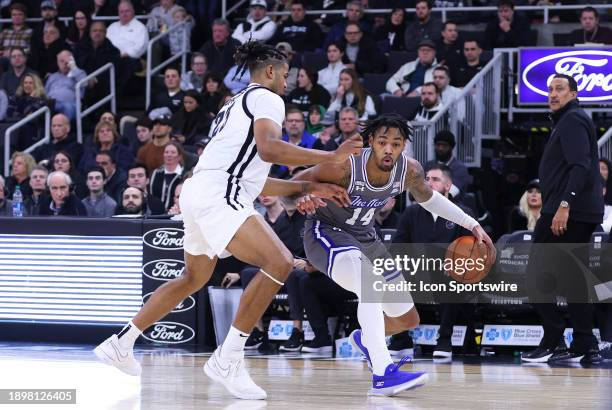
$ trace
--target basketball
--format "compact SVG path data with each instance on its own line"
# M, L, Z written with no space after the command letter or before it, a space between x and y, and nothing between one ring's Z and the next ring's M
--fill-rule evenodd
M488 249L485 244L478 244L476 238L472 236L462 236L453 241L447 249L445 256L445 262L444 266L445 270L455 281L468 284L477 283L484 279L489 272L492 266L491 259Z

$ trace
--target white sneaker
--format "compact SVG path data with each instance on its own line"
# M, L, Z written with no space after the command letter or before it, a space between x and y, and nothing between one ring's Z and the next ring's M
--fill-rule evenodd
M104 363L115 367L128 375L136 376L140 376L142 370L140 364L135 360L132 349L123 349L120 345L117 336L114 334L96 347L93 351L97 358Z
M245 368L244 358L230 360L221 358L221 346L219 346L204 366L204 370L205 374L215 381L220 383L236 398L248 400L263 400L267 398L266 392L253 381Z

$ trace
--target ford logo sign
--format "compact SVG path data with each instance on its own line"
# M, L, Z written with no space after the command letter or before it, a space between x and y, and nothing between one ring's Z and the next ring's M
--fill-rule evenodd
M184 233L182 229L174 228L158 228L146 232L143 236L143 240L145 244L153 248L161 250L179 250L183 249Z
M188 296L188 297L177 305L170 313L180 313L188 311L195 307L195 302L196 304L194 297L190 296ZM141 303L145 304L154 292L149 292L151 293L148 293L142 297L143 302Z
M612 49L564 49L526 48L520 50L520 59L521 77L519 92L521 103L546 103L548 95L548 86L555 74L565 74L574 78L578 86L578 97L581 102L591 103L612 102Z
M172 259L162 259L151 261L143 265L142 272L146 277L154 280L167 281L177 278L183 274L185 269L185 265L183 261Z
M145 339L154 342L168 344L178 344L185 343L193 339L195 335L194 331L190 326L175 322L157 322L148 330L142 334Z

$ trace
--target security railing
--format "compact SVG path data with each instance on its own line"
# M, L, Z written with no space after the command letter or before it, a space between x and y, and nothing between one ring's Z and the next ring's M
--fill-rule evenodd
M83 128L82 123L84 118L102 106L110 101L111 107L111 112L117 113L116 104L115 66L111 63L107 63L81 80L76 85L76 116L77 138L79 143L83 143ZM83 96L81 91L91 80L96 78L108 71L109 73L109 94L104 97L89 107L84 111L82 111L82 104L81 100Z
M469 167L479 167L481 163L481 139L499 139L501 93L496 85L501 71L501 56L497 55L464 87L453 103L442 107L429 121L413 121L414 135L412 146L412 155L423 164L434 158L434 146L433 142L435 134L442 130L450 130L456 137L455 156Z
M149 109L151 98L152 77L155 75L168 65L180 58L181 58L181 74L184 75L186 71L187 60L187 54L191 51L187 49L187 34L188 30L183 30L183 38L181 52L166 59L155 67L152 67L152 55L153 45L171 33L186 25L186 22L182 22L169 28L169 30L156 36L149 41L147 50L146 85L146 94L145 109Z
M599 153L600 158L605 158L612 161L612 127L610 127L598 141L598 145Z
M44 106L6 129L4 137L4 175L9 176L11 149L11 135L17 130L36 119L42 115L45 115L45 124L44 137L33 145L24 150L25 152L30 153L39 146L48 142L50 138L51 112L48 106Z

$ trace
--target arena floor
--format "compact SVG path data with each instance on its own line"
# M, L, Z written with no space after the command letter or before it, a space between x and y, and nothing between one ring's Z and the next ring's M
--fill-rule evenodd
M612 361L608 361L598 368L568 367L542 365L530 367L499 358L455 360L451 363L439 364L429 359L418 360L404 368L430 372L430 382L424 387L392 398L367 396L370 376L364 361L357 359L333 359L302 355L252 357L247 360L252 377L268 392L268 401L236 401L220 386L212 383L203 373L202 366L209 354L180 349L156 348L141 348L136 351L143 365L143 375L139 378L127 376L96 361L90 350L94 346L82 346L0 343L0 389L37 388L46 389L57 388L76 389L77 405L0 405L0 409L105 409L128 410L253 409L278 409L289 410L312 409L378 409L382 410L429 409L612 409Z

